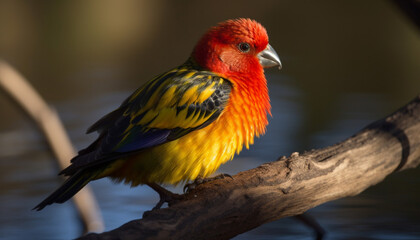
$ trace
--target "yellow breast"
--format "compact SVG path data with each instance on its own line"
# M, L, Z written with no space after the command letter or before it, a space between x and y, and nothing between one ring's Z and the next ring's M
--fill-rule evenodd
M248 148L254 141L254 137L264 133L267 122L266 110L264 106L255 105L255 101L259 102L259 99L252 99L251 95L243 96L237 91L232 91L230 100L221 116L216 120L205 128L194 131L178 139L146 150L126 159L119 160L112 168L111 176L118 181L123 181L136 185L154 182L159 183L177 184L184 181L193 180L198 177L207 177L216 171L220 165L233 158L233 156L241 151L244 144Z

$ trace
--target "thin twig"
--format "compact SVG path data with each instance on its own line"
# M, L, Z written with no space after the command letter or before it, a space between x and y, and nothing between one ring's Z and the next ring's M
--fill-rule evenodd
M69 164L69 160L76 154L75 150L57 114L52 107L48 106L42 98L34 89L22 75L17 72L14 68L4 61L0 59L0 85L4 90L30 117L38 126L45 136L61 168L65 168ZM93 194L89 188L85 187L73 198L86 230L90 232L100 232L104 230L104 225L101 214Z

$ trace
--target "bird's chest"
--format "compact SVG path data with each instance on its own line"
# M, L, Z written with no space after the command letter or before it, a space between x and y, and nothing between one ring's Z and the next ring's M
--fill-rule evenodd
M220 165L233 158L234 154L242 148L242 139L238 134L237 130L230 121L224 116L205 128L192 132L185 136L154 148L149 151L145 152L141 158L146 159L155 159L154 171L148 177L151 181L174 184L184 181L192 180L198 177L207 177L216 171Z
M235 154L240 152L244 144L248 148L251 143L252 145L255 137L264 132L266 123L266 111L255 106L252 108L247 105L251 100L246 100L236 101L233 95L231 103L227 105L225 110L221 116L211 124L204 128L192 132L178 139L146 150L129 158L124 160L118 172L122 173L120 179L135 185L152 182L172 184L176 184L200 177L207 177L213 173L224 163L232 159Z

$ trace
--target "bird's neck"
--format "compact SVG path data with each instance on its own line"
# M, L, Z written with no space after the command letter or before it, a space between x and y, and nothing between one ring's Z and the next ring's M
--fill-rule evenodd
M267 115L271 113L271 109L266 80L263 74L259 78L249 79L233 79L232 81L233 85L229 102L226 111L235 122L235 129L237 137L242 140L241 142L247 147L254 142L254 136L260 137L259 136L265 133L268 122Z
M268 93L267 82L264 75L264 71L262 67L258 65L252 72L249 72L240 74L236 72L227 72L224 74L216 73L224 78L229 80L232 84L232 88L229 101L224 112L219 120L224 123L221 124L227 126L234 132L232 134L236 136L237 145L236 149L240 151L243 143L248 148L249 145L253 143L255 136L259 137L265 133L268 122L267 115L271 113L271 107ZM196 69L207 69L202 67L196 62L194 58L189 58L185 64L187 64Z

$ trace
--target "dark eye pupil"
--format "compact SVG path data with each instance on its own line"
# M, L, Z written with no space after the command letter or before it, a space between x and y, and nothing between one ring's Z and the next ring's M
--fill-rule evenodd
M250 45L247 43L240 43L239 46L238 45L240 51L244 52L248 52L250 49Z

